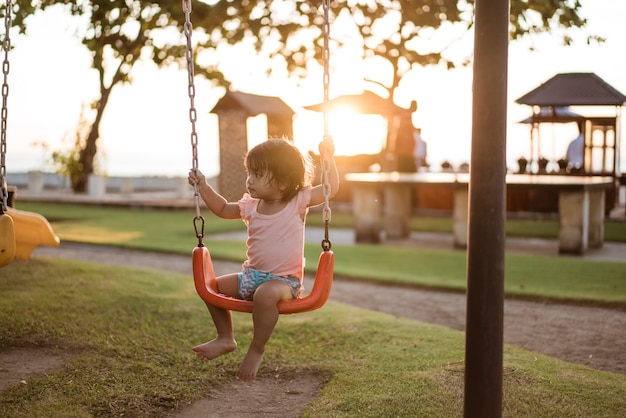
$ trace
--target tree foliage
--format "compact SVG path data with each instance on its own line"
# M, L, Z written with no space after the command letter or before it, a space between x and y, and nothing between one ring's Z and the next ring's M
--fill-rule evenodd
M413 67L444 63L450 68L467 62L456 62L445 55L446 47L431 41L436 31L455 25L465 31L473 29L473 0L332 0L331 5L331 21L346 18L351 20L360 37L363 59L379 58L391 64L392 71L387 80L370 80L387 88L391 101L395 89L404 75ZM284 58L291 73L301 75L310 60L322 61L322 26L321 1L246 0L242 2L227 0L217 2L211 6L213 13L227 17L214 35L231 44L236 44L248 36L256 38L256 50ZM510 33L512 39L564 29L563 42L568 45L572 40L567 34L568 29L585 27L586 20L580 16L581 5L579 0L511 0ZM340 48L344 40L332 36L333 48Z
M114 86L130 81L131 71L135 63L141 59L150 60L160 66L182 61L185 56L185 42L182 38L185 19L180 0L166 0L143 1L125 0L93 0L89 1L51 0L34 0L30 2L15 2L13 23L22 33L27 30L28 16L51 7L64 7L72 16L79 16L86 22L86 26L77 34L86 48L91 52L93 68L98 71L99 95L91 105L94 114L92 124L80 152L73 150L65 156L75 172L78 168L80 175L72 183L75 191L85 192L89 174L93 173L100 124ZM219 20L209 18L207 5L198 2L194 7L199 16L204 16L203 22L208 28L212 24L219 25ZM218 82L225 82L222 74L214 68L199 69L196 73ZM211 48L210 40L198 43L198 48L202 49ZM177 35L172 36L171 28L177 28Z
M77 162L81 175L75 186L75 191L85 191L88 175L92 173L99 135L99 127L112 90L116 85L130 81L130 74L134 64L140 59L151 60L160 66L184 61L186 44L182 37L185 18L180 0L33 0L14 3L14 25L26 31L29 16L50 7L65 7L70 15L82 17L87 24L83 31L77 34L92 55L92 66L99 74L100 94L93 103L94 119ZM342 19L351 21L358 36L364 59L381 59L390 63L391 71L386 80L369 80L387 88L390 101L403 76L414 67L442 63L451 68L459 64L445 55L446 48L430 41L439 30L455 25L469 32L473 26L473 0L332 0L330 4L331 21ZM232 45L252 39L257 51L272 57L283 57L290 74L304 77L309 63L322 60L322 38L323 16L321 12L322 0L207 0L193 2L193 21L196 56L219 45ZM587 22L580 15L580 0L511 0L510 28L511 39L564 29L564 44L570 43L568 29L584 27ZM228 84L217 65L213 67L196 67L196 73L223 85ZM331 50L340 49L347 40L332 35Z

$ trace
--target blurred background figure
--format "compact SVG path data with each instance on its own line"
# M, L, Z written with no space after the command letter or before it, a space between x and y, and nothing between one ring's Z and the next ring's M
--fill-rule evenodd
M569 163L569 167L570 171L576 171L581 169L583 162L584 140L583 133L583 129L582 122L578 122L579 135L569 144L567 150L566 155L566 159Z
M393 146L395 162L395 169L399 172L416 172L418 168L415 163L415 159L414 155L417 144L413 133L414 129L412 121L412 113L416 112L417 106L416 101L412 101L409 109L405 109L394 116L392 128L390 135Z
M421 128L417 127L418 128L414 128L413 136L415 141L414 154L415 164L418 170L421 167L428 167L429 165L427 162L427 144L421 135Z

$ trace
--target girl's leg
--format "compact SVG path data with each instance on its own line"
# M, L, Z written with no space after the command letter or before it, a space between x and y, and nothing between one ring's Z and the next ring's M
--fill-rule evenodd
M221 355L226 354L235 350L237 346L234 336L234 331L231 311L220 308L206 303L206 305L210 313L217 331L217 337L210 341L197 346L193 348L199 358L206 360L211 360ZM237 296L237 274L232 274L217 278L218 284L218 290L222 293L232 296Z
M249 381L254 380L263 358L266 343L269 339L278 320L279 316L277 305L279 301L284 300L291 299L292 295L290 289L284 282L277 280L271 280L262 284L256 291L254 295L253 322L253 338L247 353L241 365L237 374L238 379L244 381Z

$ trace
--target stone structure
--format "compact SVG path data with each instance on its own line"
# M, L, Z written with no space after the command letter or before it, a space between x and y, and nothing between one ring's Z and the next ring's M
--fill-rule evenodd
M621 132L618 128L621 124L621 110L626 102L626 96L607 83L594 73L564 73L556 75L544 83L516 100L517 103L531 106L534 114L521 122L531 124L531 153L529 163L542 160L539 154L539 125L545 123L567 123L574 122L578 124L582 142L582 166L568 172L572 175L597 176L609 176L615 178L615 186L606 191L606 203L605 208L607 212L614 208L617 200L617 180L621 174L619 166L619 153L621 149ZM568 106L593 107L607 112L607 116L586 116L570 111ZM538 165L538 171L534 174L549 174ZM563 162L558 162L561 167Z
M218 178L218 190L229 200L234 201L239 199L246 190L245 185L246 176L242 163L245 155L248 150L247 125L247 118L263 114L267 115L268 138L288 136L286 137L293 138L293 119L295 112L279 98L242 93L228 90L210 112L218 115L219 127L220 171Z

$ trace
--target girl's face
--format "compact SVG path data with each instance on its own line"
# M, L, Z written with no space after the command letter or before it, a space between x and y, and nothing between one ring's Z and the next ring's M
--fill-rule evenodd
M266 200L279 200L283 198L283 191L272 182L267 174L262 174L258 172L249 172L247 175L246 184L247 190L251 197Z

